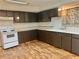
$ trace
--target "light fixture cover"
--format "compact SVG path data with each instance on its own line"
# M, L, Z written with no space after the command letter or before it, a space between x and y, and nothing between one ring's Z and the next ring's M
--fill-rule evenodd
M23 0L5 0L8 2L20 4L28 4Z

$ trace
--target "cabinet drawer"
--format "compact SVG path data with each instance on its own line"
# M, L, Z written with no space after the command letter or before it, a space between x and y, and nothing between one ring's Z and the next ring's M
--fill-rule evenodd
M72 35L71 34L63 33L62 32L62 36L71 37Z
M75 38L79 39L79 35L74 35L73 33L72 37Z

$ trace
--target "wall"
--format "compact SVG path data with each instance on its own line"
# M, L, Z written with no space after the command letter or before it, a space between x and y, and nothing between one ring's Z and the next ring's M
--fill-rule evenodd
M64 24L75 25L79 25L79 7L74 7L76 8L72 8L60 11L61 16L60 14L60 16L64 18L63 19Z
M37 22L29 23L13 23L13 21L4 21L0 20L0 26L11 26L15 27L16 31L20 31L29 30L35 29L39 26L50 26L49 23L51 22L43 22L35 23Z

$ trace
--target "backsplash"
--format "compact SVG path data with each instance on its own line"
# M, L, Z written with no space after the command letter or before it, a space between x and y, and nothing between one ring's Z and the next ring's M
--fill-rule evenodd
M79 25L79 7L75 7L77 8L66 9L68 10L63 10L59 11L59 14L62 18L63 16L63 24L68 25Z
M0 20L0 27L3 26L13 26L16 30L17 31L29 30L27 29L31 30L29 29L34 28L41 26L52 26L48 24L50 24L50 22L42 22L36 23L38 22L34 23L13 23L13 21L11 20L6 20L8 21L2 20Z

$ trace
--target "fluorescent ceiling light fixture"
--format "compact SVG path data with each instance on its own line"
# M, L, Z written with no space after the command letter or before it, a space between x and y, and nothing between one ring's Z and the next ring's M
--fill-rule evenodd
M8 2L20 4L29 4L25 2L24 1L16 0L5 0Z

